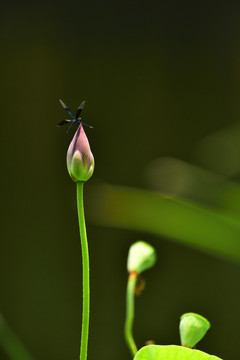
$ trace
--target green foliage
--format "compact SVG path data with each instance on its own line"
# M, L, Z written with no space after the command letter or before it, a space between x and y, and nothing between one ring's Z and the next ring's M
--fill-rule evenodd
M133 188L103 185L91 189L91 193L93 201L88 212L93 221L99 224L115 227L139 230L162 236L165 236L181 243L224 258L240 262L240 220L234 212L219 210L198 205L192 202L166 196L159 193Z
M1 313L0 316L0 345L1 347L5 352L10 360L33 360L33 358L25 347L24 345L15 333L9 326L2 315Z
M134 360L221 360L220 358L213 355L210 355L204 352L197 350L175 345L150 345L144 347L140 349L134 358Z

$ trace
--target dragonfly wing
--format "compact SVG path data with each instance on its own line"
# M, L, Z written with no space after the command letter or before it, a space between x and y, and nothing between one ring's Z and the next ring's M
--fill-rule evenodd
M69 123L74 122L72 120L68 120L66 119L57 124L58 127L66 124Z
M60 99L59 100L62 106L68 113L74 120L75 118L73 114L63 101Z
M76 121L73 121L69 127L67 131L67 135L68 134L72 127Z
M90 128L92 128L94 127L81 121L81 125L82 124Z
M82 111L85 105L86 101L83 101L78 108L76 114L76 120L78 118Z

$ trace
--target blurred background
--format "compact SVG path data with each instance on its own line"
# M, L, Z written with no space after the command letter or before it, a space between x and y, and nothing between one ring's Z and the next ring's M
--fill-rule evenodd
M56 128L56 124L68 116L59 103L59 97L74 111L82 100L87 100L82 119L95 128L86 130L96 164L94 175L85 186L86 215L91 265L91 304L89 360L101 357L105 359L132 359L123 338L125 309L126 259L129 247L135 240L145 240L156 248L158 255L157 267L145 273L146 289L136 301L135 339L138 346L142 347L147 339L160 344L179 344L178 326L181 313L193 311L208 317L213 327L197 348L228 360L239 359L240 301L239 277L240 273L240 115L239 26L240 4L236 2L121 1L21 2L14 1L2 4L1 19L1 143L1 204L0 280L1 286L0 311L9 325L29 350L35 360L78 359L81 319L81 257L75 198L75 185L70 179L65 165L66 152L74 132L66 134L66 128ZM151 195L155 203L172 204L166 213L165 205L160 209L146 200ZM116 202L114 195L119 185L125 195ZM135 207L131 195L136 189L140 206ZM9 359L1 348L0 359ZM134 212L142 208L141 216ZM144 225L145 218L150 222Z

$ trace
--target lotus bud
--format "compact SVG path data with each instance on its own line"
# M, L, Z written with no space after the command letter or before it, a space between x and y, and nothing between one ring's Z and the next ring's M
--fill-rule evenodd
M82 181L86 181L92 176L94 169L94 158L92 153L90 147L87 137L81 124L80 124L74 136L72 141L69 146L67 154L67 166L69 174L73 181L77 182Z
M210 324L208 320L202 316L194 313L186 313L181 316L180 321L180 326L179 326L181 342L182 345L187 347L192 348L203 338L210 327Z
M139 274L148 269L154 266L154 265L156 261L156 254L155 250L152 246L145 242L141 241L135 243L130 247L128 256L127 267L129 273L134 272L138 273Z

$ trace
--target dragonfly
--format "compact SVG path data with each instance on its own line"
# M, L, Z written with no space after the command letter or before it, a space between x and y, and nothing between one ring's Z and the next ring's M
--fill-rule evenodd
M81 124L91 128L93 128L93 127L81 121L80 115L85 105L86 101L83 101L77 109L75 117L72 112L60 98L59 100L62 106L72 118L73 119L66 119L57 124L58 127L71 123L67 131L68 134L74 124L80 125Z

